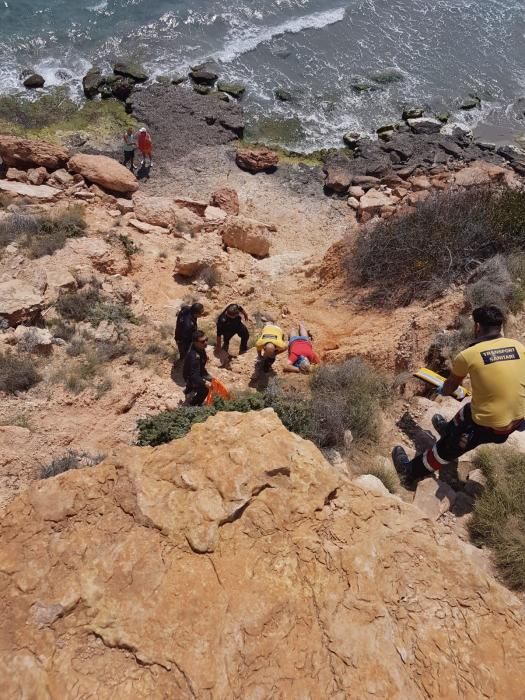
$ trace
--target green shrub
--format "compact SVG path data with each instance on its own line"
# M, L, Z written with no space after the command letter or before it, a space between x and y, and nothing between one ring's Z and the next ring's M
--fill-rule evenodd
M256 393L238 397L228 401L217 399L212 406L195 407L183 406L173 411L166 411L154 416L141 419L137 422L138 434L137 444L155 446L182 437L188 433L194 423L204 422L209 417L220 411L231 411L244 412L272 407L288 429L307 438L311 436L303 431L308 430L308 401L300 395L292 395L272 393Z
M0 353L0 391L13 394L20 391L26 391L36 384L42 379L30 357L26 357L18 356L12 353Z
M414 299L426 299L439 294L452 282L464 282L472 271L482 262L500 253L511 253L525 250L525 189L502 188L472 188L462 191L436 194L417 204L415 212L382 220L371 228L363 229L356 246L347 259L347 266L351 274L357 272L361 282L372 287L371 302L391 306L410 303Z
M380 409L386 405L391 395L391 383L386 376L382 375L360 358L353 358L340 364L321 366L313 376L311 384L312 396L312 417L315 442L324 447L335 446L344 444L344 431L350 429L355 441L374 441L378 438Z
M0 222L0 248L8 245L13 242L17 242L26 252L29 257L37 258L47 255L51 255L57 250L63 248L68 238L77 237L84 235L86 226L83 210L80 206L72 206L52 216L33 216L14 214Z
M126 322L136 323L136 319L127 305L120 302L113 302L105 297L97 286L91 285L78 290L61 294L57 302L56 307L63 319L76 322L89 321L95 328L104 320L118 326Z
M56 476L69 470L95 466L101 462L106 456L102 454L92 455L88 453L71 450L61 457L53 459L49 464L42 467L40 473L40 478L45 479Z
M385 466L376 465L367 469L364 473L372 475L379 479L391 494L395 494L398 490L400 485L399 477L394 468L388 468Z
M487 545L493 550L497 566L504 580L511 588L525 590L525 455L508 448L483 448L476 459L476 463L488 480L482 494L475 500L473 516L469 524L470 533L475 543Z

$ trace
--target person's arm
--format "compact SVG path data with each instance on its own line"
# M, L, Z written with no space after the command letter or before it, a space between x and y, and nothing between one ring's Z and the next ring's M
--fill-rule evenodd
M193 386L197 386L203 382L203 378L201 372L200 360L197 354L192 353L191 358L191 362L188 375L189 377L189 383Z
M224 315L222 315L217 319L216 330L216 334L215 353L221 351L222 343L221 339L224 334L224 321L225 323Z
M462 353L459 353L453 361L451 373L442 386L440 392L443 396L452 396L460 388L463 381L469 370L467 361L464 358ZM460 397L456 395L456 399Z
M239 308L240 312L244 318L245 322L249 322L249 320L250 320L248 315L244 308L241 305Z

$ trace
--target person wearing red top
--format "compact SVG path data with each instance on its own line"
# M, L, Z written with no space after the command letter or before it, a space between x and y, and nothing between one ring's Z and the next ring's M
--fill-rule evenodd
M320 364L320 358L313 349L312 342L304 324L300 323L298 330L298 335L294 334L295 329L290 332L290 337L288 349L288 361L284 371L297 373L301 372L306 373L310 372L311 364Z
M138 133L138 147L142 157L141 166L152 167L152 140L150 135L146 128L142 126ZM149 164L146 163L146 161L149 157Z

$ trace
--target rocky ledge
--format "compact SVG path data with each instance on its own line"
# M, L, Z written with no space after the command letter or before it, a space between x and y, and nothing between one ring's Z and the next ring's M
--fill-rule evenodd
M375 480L353 484L333 469L313 444L287 432L271 409L246 414L222 413L195 427L187 437L157 448L125 448L96 467L81 469L33 484L8 506L0 526L0 565L2 572L2 655L3 697L178 698L386 698L522 698L525 669L523 609L518 599L479 568L456 537L446 536L417 509L392 496Z

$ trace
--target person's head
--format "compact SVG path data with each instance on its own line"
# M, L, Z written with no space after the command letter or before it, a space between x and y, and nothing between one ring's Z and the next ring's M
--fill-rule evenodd
M128 135L132 135L133 133L133 129L132 127L128 127L127 132Z
M204 350L206 348L208 341L207 335L204 331L198 330L193 333L192 340L194 346L198 349Z
M491 334L500 333L505 319L504 313L498 306L492 305L486 305L475 309L474 310L472 315L475 325L475 336L478 337Z
M297 364L298 367L301 372L306 374L310 372L311 364L308 358L307 357L301 356Z
M225 311L226 315L232 318L233 318L240 315L240 308L238 304L230 304L226 309Z
M266 343L263 347L262 355L266 358L271 359L275 358L276 354L276 346L272 343Z
M200 303L196 302L191 305L190 310L192 316L196 318L201 317L204 313L204 308L202 303Z
M139 130L139 133L147 133L147 129L145 127L141 127Z

